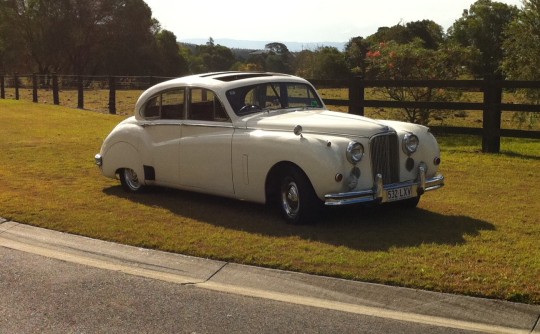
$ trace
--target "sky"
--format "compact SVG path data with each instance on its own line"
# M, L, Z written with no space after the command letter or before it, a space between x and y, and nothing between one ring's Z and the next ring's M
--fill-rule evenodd
M201 1L189 0L185 1L171 0L145 0L152 10L153 17L161 23L162 28L173 32L179 40L202 38L249 40L253 41L296 42L312 43L317 42L347 42L353 37L359 36L366 37L376 32L379 27L388 26L427 19L433 20L447 30L462 14L464 9L468 9L476 0L373 0L369 1L359 0L270 0L266 1L248 0L211 0ZM521 0L497 0L499 1L522 8Z

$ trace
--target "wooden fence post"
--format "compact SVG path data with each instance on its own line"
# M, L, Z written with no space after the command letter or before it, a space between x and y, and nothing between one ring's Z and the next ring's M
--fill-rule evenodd
M60 104L59 97L59 91L58 78L56 73L54 73L52 74L53 88L53 101L54 105L58 105Z
M109 113L112 114L116 114L116 84L115 77L110 75L109 80Z
M35 73L33 73L32 78L32 93L33 101L34 103L38 103L38 85L37 74Z
M501 117L502 111L501 107L502 97L502 87L497 82L495 76L489 76L484 79L484 85L483 89L484 93L483 124L482 147L482 152L487 153L500 153L501 122Z
M15 73L14 75L14 79L15 95L15 99L18 100L19 100L19 80L18 73Z
M365 92L365 86L363 83L363 77L359 76L356 76L351 79L349 86L349 113L357 115L364 115L364 108L361 103L364 101L365 95L364 90Z
M5 77L4 75L0 75L0 97L1 99L5 99Z
M84 96L83 77L80 75L78 75L77 78L78 97L78 101L77 108L80 109L84 109Z

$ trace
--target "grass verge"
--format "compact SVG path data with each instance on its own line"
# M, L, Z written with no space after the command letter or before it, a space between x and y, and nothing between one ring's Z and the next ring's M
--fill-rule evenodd
M448 183L443 189L425 195L418 209L406 212L389 207L373 209L350 208L328 211L319 224L312 226L287 226L277 213L260 205L168 189L152 188L147 193L134 195L123 193L118 182L104 178L93 164L93 155L97 153L104 138L123 117L47 105L0 99L0 150L4 159L0 169L0 216L23 223L133 245L228 261L352 279L530 303L540 304L540 250L538 246L540 201L540 141L509 139L502 142L503 154L479 154L480 138L453 136L439 138L443 152L442 171Z

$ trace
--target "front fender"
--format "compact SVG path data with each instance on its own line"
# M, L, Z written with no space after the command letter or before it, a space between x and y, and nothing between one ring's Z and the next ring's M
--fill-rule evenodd
M265 202L265 187L268 174L275 165L285 162L294 164L304 171L311 182L316 193L320 199L324 199L324 195L330 192L342 191L342 182L336 182L335 177L337 173L346 173L348 168L345 156L345 148L349 141L347 138L312 134L297 136L291 132L255 130L242 133L236 133L233 140L233 179L237 197L258 202Z

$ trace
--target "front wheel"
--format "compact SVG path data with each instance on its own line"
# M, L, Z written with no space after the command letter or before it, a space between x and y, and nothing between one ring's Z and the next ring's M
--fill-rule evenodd
M142 188L143 187L135 171L131 169L127 168L125 168L120 171L120 178L121 184L124 190L130 192L139 192Z
M303 172L296 168L287 168L282 174L280 181L280 188L279 197L280 209L283 216L287 223L292 224L306 224L314 222L316 216L320 207L320 201L317 197L309 180Z

